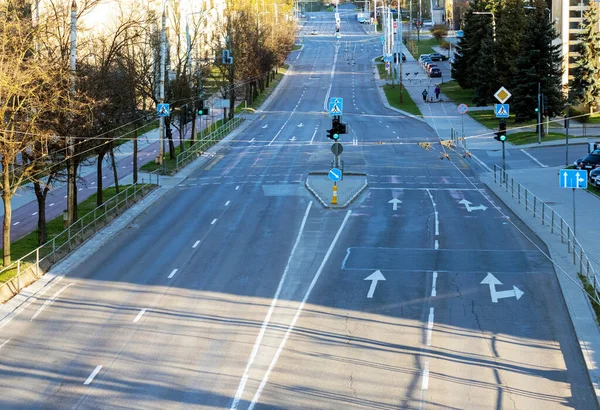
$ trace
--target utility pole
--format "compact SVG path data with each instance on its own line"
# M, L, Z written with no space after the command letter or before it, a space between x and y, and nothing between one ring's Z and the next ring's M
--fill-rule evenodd
M542 83L538 82L538 119L537 123L538 133L538 144L541 144L541 129L542 125L541 120L541 84Z
M75 149L73 136L67 137L68 151L67 174L68 174L67 199L67 225L69 226L77 220L76 176L76 167L74 155ZM75 0L73 0L71 7L70 47L70 76L71 94L75 95L76 69L76 34L77 12L77 6Z
M190 34L188 16L195 14L202 14L200 11L195 13L188 13L186 16L186 29L187 51L187 59L188 69L189 83L190 95L194 98L191 98L189 103L191 106L192 119L191 136L191 140L193 144L196 140L196 135L197 131L196 126L196 121L197 113L195 107L195 95L192 95L194 88L194 83L192 74L193 70L192 71L191 40L191 36Z
M163 1L163 9L161 25L160 52L160 67L159 90L159 96L158 100L159 104L164 103L165 85L165 76L166 54L166 0ZM165 123L165 119L162 115L159 119L159 165L164 165L164 159Z

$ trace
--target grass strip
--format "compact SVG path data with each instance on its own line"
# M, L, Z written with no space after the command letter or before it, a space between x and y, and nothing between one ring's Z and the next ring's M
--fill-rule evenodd
M507 141L515 145L521 145L534 143L538 143L538 136L537 132L533 131L526 132L522 132L512 133L507 134ZM551 132L546 134L542 139L542 141L548 141L565 140L565 133L560 133ZM577 136L569 135L569 139L578 138L582 138L582 136Z
M422 116L420 111L416 104L412 99L405 88L402 92L403 101L404 102L400 103L400 90L397 84L393 88L391 84L386 84L383 88L385 94L389 104L393 107L404 111L417 116Z
M588 295L591 304L596 315L596 321L600 326L600 305L596 301L599 296L598 292L594 290L593 286L585 276L579 273L577 273L582 283L584 288Z

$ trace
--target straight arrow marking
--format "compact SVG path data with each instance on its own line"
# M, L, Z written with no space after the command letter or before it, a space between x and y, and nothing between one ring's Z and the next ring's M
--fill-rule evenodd
M363 280L370 280L371 284L367 295L367 298L372 298L374 294L377 284L377 282L381 280L385 281L386 279L383 275L379 269L374 272Z
M393 211L396 211L399 203L402 203L402 201L396 198L394 198L387 202L390 203L391 203L393 208Z

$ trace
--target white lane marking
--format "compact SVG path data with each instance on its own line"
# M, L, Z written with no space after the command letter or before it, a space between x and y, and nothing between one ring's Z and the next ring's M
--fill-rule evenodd
M280 294L285 280L287 276L292 258L300 241L308 216L310 210L312 206L312 201L310 201L305 212L300 228L283 273L272 301L256 339L253 348L237 390L232 404L230 410L236 409L239 403L248 379L250 369L254 361L259 349L267 327Z
M35 212L30 215L34 216L38 214L38 213L39 212Z
M236 186L235 190L239 190L239 186L240 185Z
M200 240L197 240L192 247L192 248L196 248L200 243Z
M436 286L437 282L438 272L437 271L433 271L433 279L432 286L431 297L436 297L437 293Z
M422 390L426 390L428 389L429 379L429 362L425 362L424 364L424 368L422 378L422 383L421 388Z
M315 129L311 139L310 141L310 145L312 145L315 137L318 130L319 129Z
M61 293L66 289L72 285L72 283L69 283L56 292L55 293L52 297L44 302L43 305L38 308L38 309L31 318L30 321L34 320L40 314L41 314L43 310L56 300Z
M247 410L252 410L258 401L271 373L274 368L283 349L304 307L326 264L352 212L351 210L348 210L345 217L332 242L308 289L307 290L301 303L298 307L296 313L285 334L267 370L264 375L262 380Z
M435 235L439 235L439 222L438 215L437 206L429 189L425 189L428 194L432 203L433 209L434 209L435 223Z
M0 349L6 345L11 339L7 339L5 342L0 345Z
M427 326L426 341L427 346L430 346L431 344L432 332L434 320L434 309L432 306L430 309L430 313L429 313Z
M86 380L83 384L85 385L89 385L102 368L104 366L100 365L98 365Z
M523 149L519 150L522 152L530 158L535 162L541 167L545 168L549 166L545 165L542 163L536 158L532 155Z
M227 201L225 204L225 206L228 206L230 203L230 201Z
M64 198L66 199L67 197L65 194Z
M133 320L133 323L135 323L139 321L142 316L146 311L147 309L145 308L141 310Z
M14 223L13 226L15 226L21 223L18 221Z
M51 207L55 205L55 203L51 203L50 205L49 203L49 207Z
M439 249L439 242L436 238L434 245L434 247L436 250Z
M168 279L172 278L178 270L176 267L174 270L173 268L173 270L168 277Z
M338 56L339 47L335 46L334 62L333 63L330 77L330 84L324 100L324 111L329 111L328 107L329 99L333 83L333 80L335 69L336 64Z
M211 225L215 224L217 220L217 218L213 219L213 221L211 223Z

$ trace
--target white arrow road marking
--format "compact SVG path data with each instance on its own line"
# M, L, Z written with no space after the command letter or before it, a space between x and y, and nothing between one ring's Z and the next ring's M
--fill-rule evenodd
M304 125L305 124L301 123L296 126L298 127L303 127Z
M499 299L505 298L514 297L518 300L525 293L515 286L514 285L512 290L496 291L496 285L500 285L502 284L495 276L488 272L487 276L479 284L485 284L489 285L492 303L497 303Z
M268 128L268 124L264 124L266 125L262 126L262 129L264 129Z
M383 275L379 269L374 272L363 280L370 280L371 284L367 295L367 298L372 298L375 291L376 285L377 287L377 282L381 280L385 281L386 279Z
M249 143L253 143L255 140L255 138L252 138L249 142Z
M470 206L472 203L469 201L465 199L462 200L458 203L460 204L464 204L466 209L468 212L472 212L474 210L481 210L485 211L487 208L486 206L482 205L474 206Z
M294 136L290 139L288 140L291 141L295 141L296 139L296 137Z
M391 203L393 208L393 211L396 211L399 203L402 203L402 201L396 198L391 199L393 200L388 201L388 203Z

